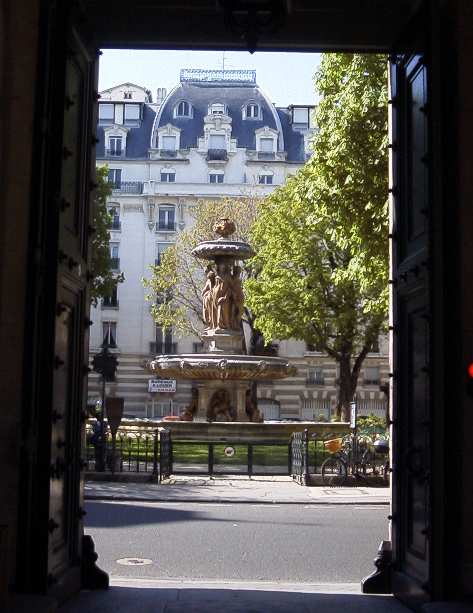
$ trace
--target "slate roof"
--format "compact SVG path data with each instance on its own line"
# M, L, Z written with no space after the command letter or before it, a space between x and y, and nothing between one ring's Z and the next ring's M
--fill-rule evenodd
M290 121L290 112L283 108L276 108L269 103L257 85L251 83L182 82L169 95L158 112L159 122L154 128L163 127L169 123L181 129L180 142L181 148L195 148L199 137L203 136L203 121L208 112L209 105L213 103L224 103L232 120L232 138L237 139L237 147L256 150L255 130L266 126L277 131L281 127L288 161L305 162L303 135L292 128ZM126 157L134 159L147 159L156 112L152 105L143 103L143 119L140 128L131 127L128 131ZM242 107L251 102L259 104L262 110L262 119L242 119ZM193 118L174 117L174 108L181 100L185 100L193 106ZM97 157L104 157L104 128L98 125L97 132L98 141L96 152Z

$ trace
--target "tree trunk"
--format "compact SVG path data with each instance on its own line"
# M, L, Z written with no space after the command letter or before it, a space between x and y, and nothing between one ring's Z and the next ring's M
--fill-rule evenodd
M337 417L342 421L349 421L350 415L350 403L352 402L356 389L358 375L354 376L352 372L350 355L344 355L338 360L340 373L339 378L339 384L336 413L337 411Z

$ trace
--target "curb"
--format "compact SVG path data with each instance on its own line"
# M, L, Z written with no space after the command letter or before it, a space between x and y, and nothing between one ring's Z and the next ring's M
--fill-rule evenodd
M334 499L329 497L319 500L274 500L254 499L250 500L246 499L220 498L201 498L197 497L172 499L156 497L125 496L105 494L104 495L94 494L85 494L84 499L89 500L97 501L144 502L154 503L155 502L178 503L199 503L222 504L259 504L271 505L275 504L286 505L341 505L371 505L388 506L391 501L377 499L373 500L348 498L344 500L339 498Z

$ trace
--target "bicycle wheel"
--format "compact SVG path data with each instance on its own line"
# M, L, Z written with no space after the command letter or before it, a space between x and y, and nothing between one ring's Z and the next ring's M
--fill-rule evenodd
M334 486L341 486L347 481L347 466L340 458L332 457L328 457L322 464L321 470L322 472L322 480L325 485Z

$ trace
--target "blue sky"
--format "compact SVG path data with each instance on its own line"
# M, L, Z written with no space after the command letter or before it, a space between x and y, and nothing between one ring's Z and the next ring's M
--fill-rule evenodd
M123 82L130 82L147 87L151 90L155 101L157 87L165 87L168 91L178 83L180 68L193 68L222 69L223 58L227 69L255 69L258 84L264 89L272 102L279 106L287 106L291 104L313 104L316 100L313 83L313 76L320 60L320 54L310 53L279 53L257 52L252 55L244 51L239 52L233 51L224 53L215 51L174 51L104 50L100 60L99 90L102 90Z

